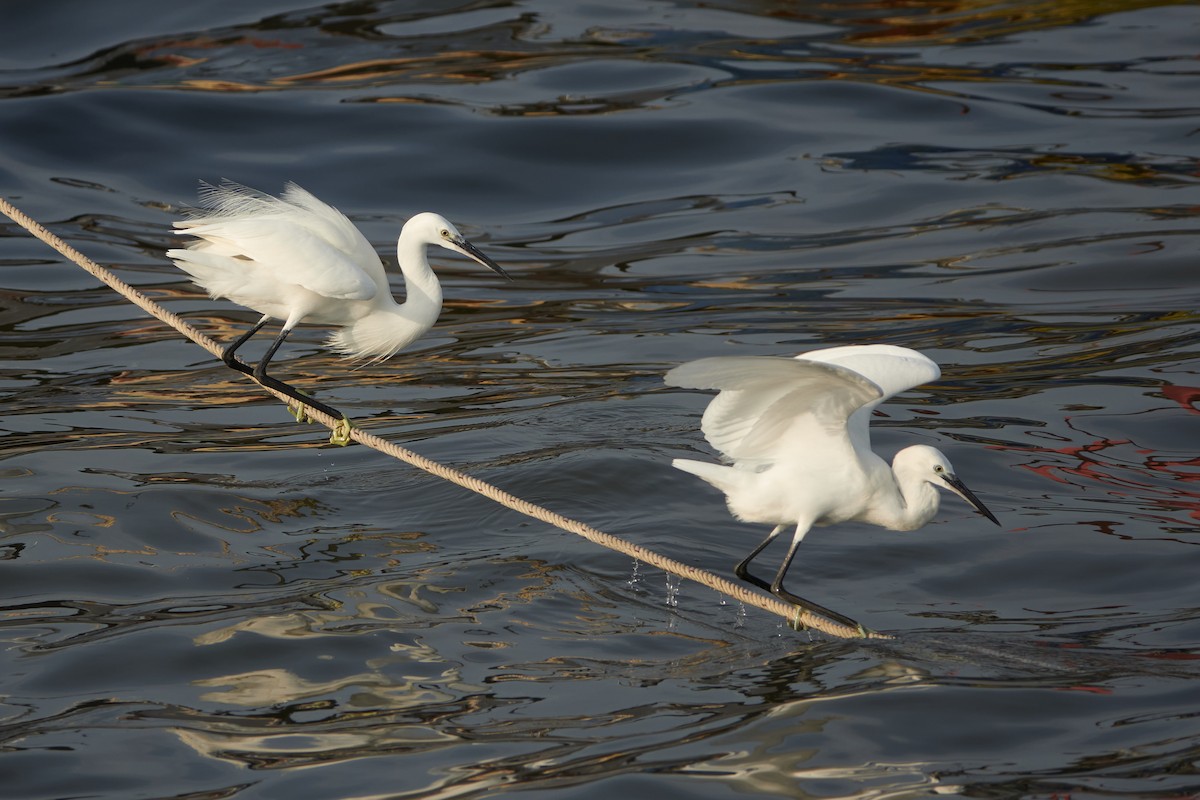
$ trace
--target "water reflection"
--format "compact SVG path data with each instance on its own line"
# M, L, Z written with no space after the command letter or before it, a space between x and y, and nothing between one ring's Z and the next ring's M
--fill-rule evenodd
M861 153L829 153L830 167L857 170L883 169L902 170L935 170L949 173L963 179L1007 180L1039 176L1046 173L1058 173L1155 186L1182 186L1195 184L1195 166L1191 158L1184 155L1143 156L1109 152L1087 153L1062 152L1057 146L1044 149L1010 149L981 152L903 144Z
M1196 706L1194 572L1179 546L1194 543L1197 322L1191 201L1195 8L1179 3L776 3L511 4L374 2L293 8L286 2L171 7L125 0L121 14L14 9L3 73L0 165L13 197L68 239L223 342L246 328L247 313L200 298L164 261L172 220L200 177L272 186L293 178L338 201L386 254L405 217L428 206L477 225L471 234L521 277L511 285L483 283L451 262L440 272L454 300L419 348L386 364L353 369L322 349L320 330L298 331L287 376L388 437L610 531L721 573L757 534L729 519L719 499L670 474L669 459L704 449L693 423L701 401L662 387L662 371L687 359L726 353L775 355L867 340L917 346L945 365L944 381L889 403L876 423L885 449L923 442L944 448L1012 529L979 536L951 510L918 535L816 532L798 573L838 607L903 635L894 643L829 642L795 633L693 585L679 584L359 448L331 449L322 434L8 225L0 226L0 425L6 462L0 477L0 637L5 641L0 732L12 796L493 797L531 787L577 798L632 794L815 796L1186 792L1197 745L1186 709Z

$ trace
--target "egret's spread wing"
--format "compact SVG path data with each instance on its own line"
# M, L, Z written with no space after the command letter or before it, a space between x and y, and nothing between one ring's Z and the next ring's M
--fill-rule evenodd
M721 391L710 403L702 418L701 428L710 444L729 458L735 460L772 459L779 451L795 445L786 442L784 435L799 414L811 414L823 426L835 433L843 430L853 411L882 397L880 388L856 372L837 365L769 357L715 357L689 362L668 372L665 377L667 384L684 388L717 389Z
M862 345L830 348L806 353L796 356L797 360L837 365L858 373L878 386L883 391L879 398L856 411L848 424L849 433L856 446L862 449L870 449L869 426L870 415L879 404L898 393L937 380L940 376L940 368L936 363L918 351L893 345Z
M300 285L322 296L336 299L365 300L375 296L377 285L372 273L384 274L377 254L355 226L339 212L291 183L282 199L271 197L239 185L227 183L218 187L208 186L200 197L207 210L192 219L174 223L181 231L203 240L190 247L204 250L210 255L246 261L273 272L280 282Z
M805 353L795 357L799 359L838 365L853 370L879 386L883 393L881 402L903 391L937 380L941 375L939 365L921 353L908 348L891 345L864 345L837 347Z

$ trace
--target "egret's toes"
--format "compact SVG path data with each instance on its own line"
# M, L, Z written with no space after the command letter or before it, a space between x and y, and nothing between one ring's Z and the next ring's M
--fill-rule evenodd
M288 410L297 422L307 423L311 423L312 419L308 415L304 404L298 402L296 405L287 404ZM301 397L307 398L311 396L308 393L298 389L292 389L298 399Z
M329 443L340 446L346 446L352 441L351 434L351 430L355 427L348 418L344 417L332 430Z

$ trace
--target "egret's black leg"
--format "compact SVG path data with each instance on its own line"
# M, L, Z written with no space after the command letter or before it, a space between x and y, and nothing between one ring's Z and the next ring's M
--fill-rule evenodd
M269 321L270 317L264 316L257 324L223 350L221 357L226 366L248 375L253 375L252 369L235 357L236 350L244 344L259 331Z
M778 525L749 555L735 566L734 571L737 577L767 591L771 591L771 585L765 581L750 573L748 569L749 563L767 547L783 529L785 525Z
M800 544L801 539L795 539L792 543L776 576L769 590L775 595L804 609L834 621L862 631L866 630L860 623L846 616L804 599L784 589L782 582Z
M299 391L293 387L267 374L266 370L271 360L290 332L290 329L283 329L250 374L261 384L272 388L305 405L309 406L329 415L335 419L346 419L342 412L332 407L315 400Z
M290 332L290 329L283 329L260 361L253 369L235 357L235 352L267 323L270 318L265 315L257 324L224 349L221 359L229 367L252 377L262 385L272 388L300 403L293 412L299 422L305 415L303 410L306 405L342 421L334 429L330 438L331 443L344 446L351 441L350 430L353 426L346 416L337 409L315 400L291 386L267 374L266 367Z
M290 333L290 329L285 327L280 332L271 344L254 369L253 375L259 382L265 382L269 377L266 373L267 367L277 351Z

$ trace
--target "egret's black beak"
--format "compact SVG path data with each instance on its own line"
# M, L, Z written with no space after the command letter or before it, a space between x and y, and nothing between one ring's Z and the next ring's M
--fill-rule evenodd
M947 473L942 475L943 479L949 487L970 504L981 514L1000 527L1001 524L992 513L967 487L963 482L954 475Z
M455 242L464 254L486 267L499 274L509 280L513 280L502 268L466 239L462 238Z

